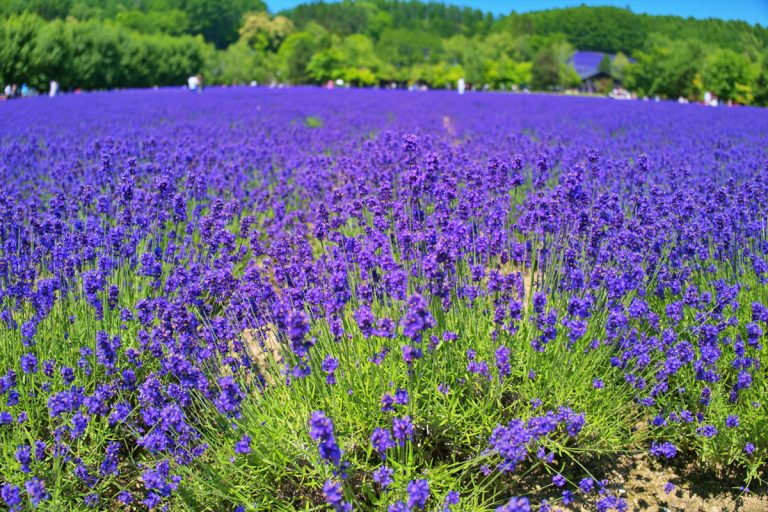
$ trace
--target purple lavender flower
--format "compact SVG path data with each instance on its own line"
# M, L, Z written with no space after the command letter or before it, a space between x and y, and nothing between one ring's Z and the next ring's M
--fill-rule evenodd
M508 503L500 507L496 508L496 512L531 512L531 507L528 498L522 497L512 497Z
M28 353L21 356L21 368L24 373L36 373L38 368L38 363L35 354L31 353Z
M363 304L354 314L354 318L363 334L366 338L373 335L375 318L369 307Z
M47 500L50 496L46 488L45 482L39 478L33 477L25 482L25 489L30 500L35 507L39 505L43 501Z
M251 451L251 438L247 434L243 434L240 440L235 443L234 449L235 453L244 455L248 455Z
M451 512L451 506L460 504L460 496L458 492L451 490L447 494L444 500L443 507L443 512Z
M495 355L496 359L496 365L499 373L499 377L502 382L505 377L510 376L511 370L510 357L511 353L510 349L502 345L496 349Z
M317 90L250 91L231 87L195 98L171 91L136 91L58 98L55 109L43 102L1 105L11 122L0 124L0 253L0 323L19 346L6 347L17 359L0 372L0 429L11 443L11 467L1 492L8 509L17 510L53 495L61 508L112 507L116 500L142 508L172 508L179 481L173 471L212 450L210 461L259 451L241 431L230 448L210 439L219 424L252 422L243 406L295 396L317 404L370 398L354 379L370 377L375 410L381 382L409 380L407 389L388 388L380 406L394 422L371 433L371 447L383 461L416 436L410 413L426 417L427 436L435 431L433 408L484 402L525 410L526 417L505 419L486 440L479 475L524 469L537 461L554 468L553 442L571 444L585 430L587 417L566 407L544 411L552 396L507 394L514 375L528 391L547 387L554 361L592 378L594 402L623 396L635 401L608 400L606 421L629 428L623 405L637 405L641 419L661 436L650 447L651 457L676 458L676 442L692 432L721 442L687 443L694 456L704 448L721 459L736 441L753 464L763 456L759 441L747 442L763 407L756 400L763 376L768 307L757 301L768 278L764 222L768 212L768 170L763 149L768 117L753 109L688 109L671 104L622 106L555 97L436 96L425 99L357 89L340 96ZM342 499L347 468L332 421L319 411L309 418L308 431L331 478L324 488L327 504L339 511L352 507ZM598 490L597 510L625 510L628 505L598 482L581 481L571 490L560 475L564 502ZM421 506L419 483L412 494L382 497L396 511ZM320 131L292 121L307 106L325 121ZM394 486L394 471L382 465L373 475L378 490ZM525 337L536 352L516 366L511 360ZM146 486L140 496L118 491L109 481ZM468 347L467 374L456 363ZM605 327L605 335L587 337L592 326ZM399 345L403 362L386 356ZM264 363L284 373L276 382ZM517 499L502 510L527 508ZM461 437L455 424L441 434ZM604 428L597 422L588 434L599 435ZM403 488L415 472L405 467ZM54 481L46 471L64 467ZM59 129L75 112L78 122ZM612 129L583 130L588 124Z
M325 498L326 502L337 510L343 510L342 506L343 500L343 495L341 483L329 480L325 482L323 489L323 495Z
M404 446L406 441L413 439L413 425L410 416L405 416L401 418L397 417L393 418L393 429L394 437L400 446Z
M0 490L0 495L11 512L17 512L21 510L22 501L21 490L17 486L5 483Z
M121 491L120 493L119 491L117 498L120 503L126 504L130 504L134 502L134 498L132 494L128 491Z
M426 302L421 295L411 295L407 301L407 310L402 322L404 335L412 339L417 342L421 340L422 332L435 326L435 321L429 310Z
M702 436L707 438L711 438L718 434L718 430L716 429L714 425L705 425L697 429L697 433Z
M373 447L381 456L382 460L386 460L386 452L389 448L393 448L395 444L388 429L380 428L376 428L371 436L371 443Z
M327 373L326 382L328 385L332 385L336 384L335 372L339 365L339 360L329 355L323 360L322 366L322 370Z
M373 472L373 477L374 481L384 489L388 488L393 482L392 475L393 477L394 472L392 469L383 465Z
M428 482L424 479L416 480L410 482L407 487L408 497L407 505L411 510L415 508L418 509L423 509L429 496L430 490Z
M238 413L240 404L243 400L244 396L239 386L232 377L229 376L225 377L221 377L218 382L221 389L215 403L217 407L223 414L235 416Z
M675 445L667 441L660 443L655 442L651 444L650 453L655 457L663 457L667 459L673 459L677 454L677 449Z
M27 473L31 472L30 465L32 461L31 449L29 445L19 445L16 450L15 455L16 460L18 461L21 467L22 472Z
M381 399L381 411L384 412L394 411L395 397L389 393L385 393Z
M589 494L594 488L595 483L593 479L589 478L583 478L578 485L580 490L585 494Z
M341 460L341 451L334 437L334 426L330 419L326 417L323 411L316 411L312 413L309 421L310 431L310 437L318 443L318 447L321 459L338 467Z

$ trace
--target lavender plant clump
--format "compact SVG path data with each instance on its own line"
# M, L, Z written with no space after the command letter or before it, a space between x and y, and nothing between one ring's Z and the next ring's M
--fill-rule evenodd
M606 454L640 453L656 468L684 458L702 469L736 471L747 486L765 478L768 442L765 435L768 304L768 112L752 108L708 109L697 106L528 95L409 94L402 91L232 88L191 95L169 90L96 93L0 104L0 440L0 501L8 510L294 510L552 510L572 503L600 510L628 510L627 499L612 481L584 470ZM665 496L681 484L668 482L655 492Z

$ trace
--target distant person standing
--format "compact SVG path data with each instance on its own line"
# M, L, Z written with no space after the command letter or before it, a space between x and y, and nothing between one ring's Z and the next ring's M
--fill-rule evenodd
M459 94L462 95L464 94L466 85L463 77L458 79L457 84L457 89Z
M49 97L54 97L58 94L59 88L59 84L56 80L51 80L50 82Z
M6 84L4 88L4 94L5 98L11 98L12 94L12 89L10 84Z
M191 75L188 79L188 86L189 90L194 92L197 91L199 84L198 76L196 75Z

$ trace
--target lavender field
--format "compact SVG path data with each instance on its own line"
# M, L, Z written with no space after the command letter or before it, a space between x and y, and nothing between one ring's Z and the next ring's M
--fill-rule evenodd
M689 495L689 478L727 479L726 492L736 506L764 491L768 458L768 286L768 114L766 110L532 95L419 93L401 91L233 88L194 94L168 90L96 93L0 103L0 501L9 510L316 510L429 511L636 510L637 503L614 467L628 459L669 477L645 489L661 503Z

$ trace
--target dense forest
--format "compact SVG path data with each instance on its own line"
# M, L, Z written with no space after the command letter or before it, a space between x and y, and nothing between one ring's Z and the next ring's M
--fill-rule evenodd
M450 87L462 76L473 85L497 90L518 87L549 90L577 87L581 79L569 62L576 49L617 54L614 59L601 64L601 70L640 95L700 99L705 90L740 104L768 104L768 28L743 22L645 15L614 7L580 7L496 16L474 9L414 0L377 0L307 3L283 12L271 13L263 0L0 0L0 83L26 83L38 89L46 88L49 80L58 80L64 90L179 85L192 73L203 73L206 83L245 83L250 82L319 83L339 79L357 86L422 83L434 87Z

